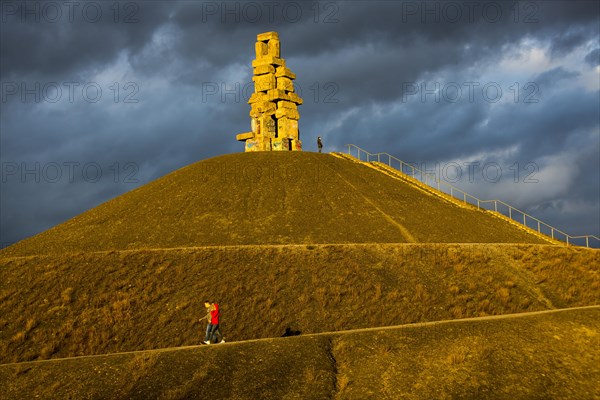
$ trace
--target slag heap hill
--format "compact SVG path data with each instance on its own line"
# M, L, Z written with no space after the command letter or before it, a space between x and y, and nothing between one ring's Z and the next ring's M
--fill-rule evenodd
M298 121L300 117L297 106L302 104L302 100L295 92L293 81L297 76L286 67L284 59L280 58L280 44L277 32L268 32L257 35L257 42L255 46L256 58L252 63L254 75L252 79L254 83L255 90L248 102L251 106L251 132L236 135L236 140L245 142L245 151L302 151L302 146L299 137Z

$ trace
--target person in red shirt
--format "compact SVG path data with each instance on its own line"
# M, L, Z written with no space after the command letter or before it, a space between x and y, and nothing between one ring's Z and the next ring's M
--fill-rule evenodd
M206 299L204 304L207 310L207 314L206 318L208 322L205 338L203 342L205 344L211 344L211 342L220 343L224 342L222 333L219 328L219 316L220 318L219 305L216 303L212 303Z

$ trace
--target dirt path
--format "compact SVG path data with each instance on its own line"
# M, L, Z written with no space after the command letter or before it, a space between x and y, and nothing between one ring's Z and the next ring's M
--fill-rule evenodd
M593 305L591 306L585 306L521 313L469 318L449 320L433 321L418 323L401 325L367 328L339 331L324 332L302 335L303 337L336 336L355 333L360 333L401 329L414 328L413 329L444 324L458 324L466 322L475 322L526 317L545 314L551 314L588 309L600 309L600 305ZM281 339L282 338L265 338L242 341L228 342L218 345L199 345L175 347L147 350L103 354L65 358L59 358L44 360L32 361L17 363L0 364L0 367L45 363L50 363L76 359L83 359L104 357L114 355L121 355L150 353L154 354L201 347L210 348L241 345L251 343L270 341Z
M388 242L366 242L354 243L332 242L330 243L307 243L285 244L245 244L223 245L211 245L189 246L165 247L126 249L118 249L91 251L86 251L66 252L58 254L54 253L18 256L8 256L4 257L0 256L0 260L25 259L30 259L38 257L66 256L80 254L106 254L115 253L124 254L140 252L187 251L191 251L203 249L217 249L260 248L294 248L310 246L317 247L336 246L359 247L367 247L375 245L380 246L456 246L464 245L467 246L523 246L557 247L556 245L550 244L534 244L512 243L485 243L459 242L455 243L439 242L406 243Z

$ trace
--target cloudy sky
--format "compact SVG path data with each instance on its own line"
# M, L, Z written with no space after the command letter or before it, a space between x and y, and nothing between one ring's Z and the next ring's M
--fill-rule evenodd
M251 66L257 33L276 30L280 35L282 55L297 77L296 86L302 97L300 129L305 151L315 151L317 134L323 137L326 151L342 151L349 142L373 152L385 151L429 171L480 198L502 200L570 234L600 234L600 3L593 1L494 1L488 2L404 1L292 2L110 1L1 1L0 78L1 82L0 143L1 168L0 239L2 247L47 229L101 203L188 164L221 154L244 151L234 135L250 130L247 99L252 91Z

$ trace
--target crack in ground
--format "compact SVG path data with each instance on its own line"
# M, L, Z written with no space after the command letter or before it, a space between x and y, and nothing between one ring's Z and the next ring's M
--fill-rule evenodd
M333 388L332 392L331 399L336 399L339 393L338 376L339 372L338 370L337 361L333 353L334 344L333 342L334 338L328 338L326 346L326 353L330 363L331 369L333 373Z

